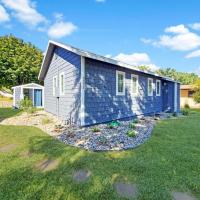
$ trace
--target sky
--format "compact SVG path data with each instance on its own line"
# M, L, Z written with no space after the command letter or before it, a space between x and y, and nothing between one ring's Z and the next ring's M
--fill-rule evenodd
M28 42L31 42L43 51L45 51L49 39L64 43L105 56L120 60L135 66L140 65L148 65L152 69L165 68L169 67L174 68L179 71L200 73L200 0L58 0L54 1L40 0L0 0L0 36L12 34Z

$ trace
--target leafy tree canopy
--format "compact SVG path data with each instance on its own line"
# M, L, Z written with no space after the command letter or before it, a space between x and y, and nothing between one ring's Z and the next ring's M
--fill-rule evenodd
M11 35L6 36L0 37L0 87L6 87L10 88L13 86L27 83L32 82L38 82L38 75L42 60L43 56L41 50L40 50L30 43L25 42L22 40Z

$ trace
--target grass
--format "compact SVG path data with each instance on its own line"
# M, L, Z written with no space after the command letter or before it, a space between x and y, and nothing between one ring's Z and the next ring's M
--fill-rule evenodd
M200 126L200 112L192 111L189 116L175 119L169 119L159 122L156 126L152 136L146 143L135 149L126 151L116 152L105 152L99 153L91 152L68 146L52 138L38 129L33 127L13 126L0 126L0 146L7 144L18 144L17 148L11 152L7 153L0 153L0 199L7 200L43 199L54 200L77 200L122 199L116 193L113 188L113 183L117 180L122 180L137 184L139 191L138 200L165 200L172 199L171 192L175 190L192 193L197 199L200 199ZM56 159L60 159L60 164L57 169L47 172L42 172L33 167L44 158ZM73 172L78 169L86 169L90 170L92 174L89 180L85 183L77 184L73 182L72 178ZM25 158L19 154L26 151L30 151L34 154L29 158ZM10 116L11 114L4 113L4 116Z
M6 118L8 118L16 115L21 113L21 111L17 109L7 108L0 108L0 121Z

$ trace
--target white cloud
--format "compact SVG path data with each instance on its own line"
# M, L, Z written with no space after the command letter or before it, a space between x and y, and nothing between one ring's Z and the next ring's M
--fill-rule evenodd
M148 54L144 53L139 53L127 54L121 53L114 57L114 59L115 59L122 62L135 66L139 66L144 65L149 66L151 70L157 70L159 67L154 64L151 63L151 60Z
M160 36L159 40L154 40L146 39L146 41L150 41L147 43L150 43L155 46L163 46L168 48L172 50L185 51L193 50L194 49L199 47L200 45L200 36L192 32L187 28L183 25L182 24L180 25L168 27L165 30L166 33L169 33ZM145 40L142 41L145 42Z
M59 21L55 22L53 25L52 24L48 30L48 36L51 38L59 39L60 38L71 35L73 32L77 30L77 27L72 23L70 22Z
M200 30L200 23L196 23L188 25L193 29L196 30Z
M10 19L9 15L5 9L1 4L0 7L0 24L2 22L6 22L10 20Z
M152 40L150 39L142 38L140 39L143 43L148 44L152 43Z
M36 10L36 6L35 3L34 3L29 0L2 0L2 2L6 8L10 9L12 12L13 16L15 16L18 20L27 25L31 27L34 27L42 23L46 23L47 21L45 17Z
M188 33L190 31L182 24L180 25L168 27L165 29L166 34L167 33L182 34Z
M186 55L185 58L189 58L200 57L200 50L195 50L197 51L194 51Z
M110 58L113 56L111 54L107 54L106 56L105 54L105 57Z

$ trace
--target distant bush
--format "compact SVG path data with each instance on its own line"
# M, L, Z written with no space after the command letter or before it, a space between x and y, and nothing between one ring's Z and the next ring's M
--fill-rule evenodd
M139 123L139 120L137 119L135 119L131 122L136 124Z
M173 112L172 116L175 117L179 116L178 115L177 112Z
M189 109L190 108L189 104L186 103L184 106L185 109Z
M189 115L189 109L183 109L182 112L182 114L186 116Z
M127 130L127 134L126 132L127 136L131 137L135 137L136 135L136 134L135 130L129 130L128 132Z
M115 127L110 123L108 125L107 123L107 128L112 129Z

